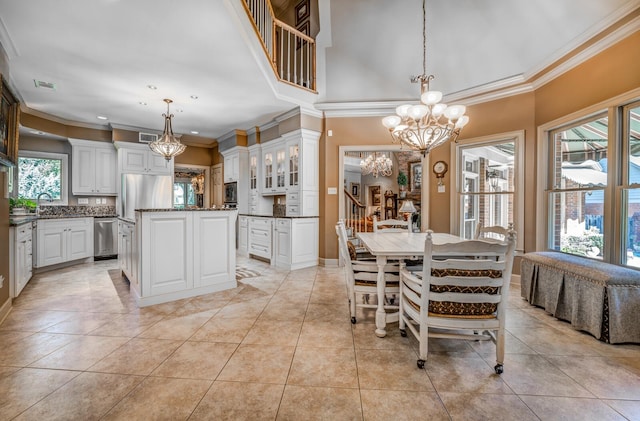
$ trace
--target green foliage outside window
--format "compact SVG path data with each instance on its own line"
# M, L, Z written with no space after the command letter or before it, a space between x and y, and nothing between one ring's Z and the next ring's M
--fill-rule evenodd
M596 227L591 227L589 230L585 230L581 235L566 235L561 238L561 251L572 254L593 257L601 257L603 249L603 236Z
M58 159L39 158L19 157L18 163L19 173L18 193L20 198L36 199L40 193L45 192L50 194L53 200L60 200L62 193L62 161Z

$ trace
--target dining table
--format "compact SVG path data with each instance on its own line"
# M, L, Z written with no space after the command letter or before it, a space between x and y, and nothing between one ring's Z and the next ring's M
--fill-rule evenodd
M385 296L385 275L384 268L388 260L401 260L424 256L425 243L427 232L386 232L382 230L375 232L363 232L356 234L362 244L376 259L378 270L376 287L377 291L376 328L375 332L377 336L382 338L386 336L386 322L394 322L399 320L399 312L387 313L384 308ZM432 233L432 240L434 244L440 244L460 242L466 239L449 233Z

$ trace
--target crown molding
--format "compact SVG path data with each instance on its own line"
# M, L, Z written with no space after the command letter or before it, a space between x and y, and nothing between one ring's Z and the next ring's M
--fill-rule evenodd
M145 133L161 135L163 131L152 129L144 128L136 126L133 126L115 123L110 123L109 126L113 129L130 131L135 132L141 132ZM178 135L175 136L178 137Z
M299 107L296 107L292 109L275 117L274 120L275 122L280 123L290 118L297 116L299 116L301 112Z

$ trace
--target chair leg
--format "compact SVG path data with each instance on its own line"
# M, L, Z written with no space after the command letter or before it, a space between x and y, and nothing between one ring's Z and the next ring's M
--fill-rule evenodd
M355 300L356 300L355 292L350 299L349 301L350 307L351 323L354 324L356 323L356 304Z
M505 337L504 332L504 328L500 328L496 333L496 365L494 368L496 374L502 374L504 370L503 368L504 356Z

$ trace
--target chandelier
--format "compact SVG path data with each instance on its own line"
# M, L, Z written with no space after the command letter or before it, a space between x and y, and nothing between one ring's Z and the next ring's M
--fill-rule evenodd
M161 137L158 139L149 143L149 146L152 151L161 155L168 161L173 157L180 154L185 150L186 146L179 141L175 136L172 129L172 124L171 120L173 116L169 111L169 106L172 101L171 99L164 99L167 105L167 113L162 115L165 119L165 124L164 131Z
M411 78L411 83L421 83L421 103L416 105L406 104L396 107L396 115L384 117L382 121L383 125L387 127L394 141L413 150L418 150L424 155L428 154L432 149L450 140L456 141L462 128L468 123L469 119L465 114L466 107L462 105L456 105L448 106L440 102L443 96L442 92L430 90L429 83L435 77L426 73L426 13L425 0L422 5L423 17L423 74Z
M360 162L361 173L364 175L371 174L376 178L377 178L379 174L383 176L390 176L392 173L392 167L393 165L391 159L384 154L379 155L375 152L368 156Z

